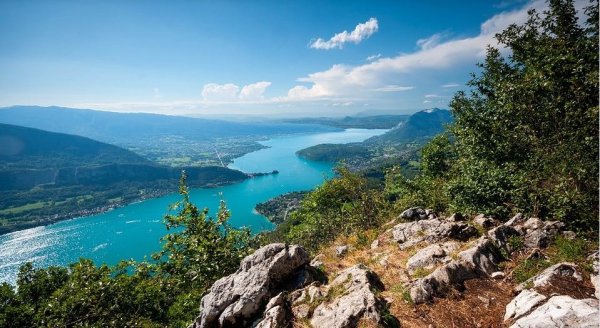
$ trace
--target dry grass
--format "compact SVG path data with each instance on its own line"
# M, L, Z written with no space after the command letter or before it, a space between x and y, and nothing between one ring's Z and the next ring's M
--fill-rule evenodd
M502 321L506 305L513 298L514 283L478 279L465 282L465 291L460 292L456 291L444 298L435 299L431 304L414 305L410 300L408 290L404 287L411 279L406 270L406 263L409 258L422 248L429 245L425 243L406 250L400 250L397 243L393 241L389 232L382 233L379 237L379 246L375 249L370 249L370 242L375 239L375 230L364 233L372 237L365 246L364 242L359 245L356 237L340 237L333 243L321 249L320 253L325 255L323 261L325 270L330 278L334 278L342 270L360 263L364 264L377 273L385 287L380 296L391 302L389 310L391 314L400 320L403 327L469 327L505 327ZM348 252L342 259L336 256L335 247L341 245L351 245ZM475 239L461 245L457 253L470 247L477 240ZM375 327L374 323L362 319L358 327ZM383 256L387 257L387 263L379 263ZM479 297L490 300L485 304Z
M435 298L431 304L414 305L410 299L409 292L405 286L412 280L406 269L406 261L419 250L430 244L423 243L409 249L401 250L388 231L383 231L392 225L388 224L380 230L368 230L360 236L340 237L327 247L323 247L319 253L324 255L323 268L331 280L342 270L360 263L366 265L377 274L385 287L379 296L389 301L389 313L400 320L402 327L412 328L447 327L507 327L503 320L506 305L513 299L516 283L511 276L511 272L525 260L529 251L515 252L512 259L502 264L501 269L508 275L504 280L476 279L466 281L461 291L453 290L443 298ZM569 295L575 298L590 297L594 291L589 279L589 274L584 271L584 282L577 282L571 279L554 282L552 287L540 291L548 294L555 293ZM450 254L453 259L457 259L457 254L473 246L479 238L475 237L461 244L460 248ZM341 245L350 245L348 253L342 259L336 256L335 247ZM360 320L358 327L377 327L374 323L368 320ZM380 245L374 249L370 249L370 243L377 238ZM295 323L293 327L308 327L305 323ZM380 262L385 257L385 263Z

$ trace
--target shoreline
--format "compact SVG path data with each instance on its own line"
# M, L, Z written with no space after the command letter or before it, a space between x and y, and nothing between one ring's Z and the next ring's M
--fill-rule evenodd
M82 209L77 211L64 214L55 214L40 220L12 226L15 228L0 226L0 236L35 228L50 225L64 221L72 220L91 216L101 214L123 207L144 201L150 199L162 197L169 194L177 192L177 188L171 189L170 188L161 190L155 189L140 196L127 201L121 201L113 204L109 204L88 209ZM247 178L243 180L218 183L213 183L194 185L189 185L189 189L210 189L240 183L246 180L269 175L278 174L277 169L271 172L245 173Z

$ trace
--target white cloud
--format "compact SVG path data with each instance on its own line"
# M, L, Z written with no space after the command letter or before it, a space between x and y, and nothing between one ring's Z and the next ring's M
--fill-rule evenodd
M445 33L437 33L430 36L430 37L417 40L416 44L423 50L431 49L432 48L440 43Z
M412 86L406 86L392 85L388 85L383 87L373 89L373 91L388 92L397 92L406 91L414 89L414 87Z
M423 103L425 104L433 102L429 100L424 100Z
M311 42L310 47L316 49L322 49L327 50L335 48L343 48L344 43L352 42L356 44L360 43L364 39L368 38L378 30L378 20L375 18L370 18L367 22L358 24L352 32L344 31L336 34L327 41L321 38L319 38Z
M527 10L535 7L540 13L547 6L543 0L537 0L518 10L497 14L481 24L480 33L476 36L450 40L441 42L443 34L436 34L429 38L420 40L420 49L412 53L403 54L393 57L383 57L372 62L356 66L352 66L337 64L327 70L313 73L297 80L311 84L307 85L296 86L289 90L288 96L297 98L334 97L354 97L362 92L373 90L385 90L393 80L410 82L410 77L428 72L438 75L443 74L444 70L456 69L459 65L470 67L485 56L487 45L497 46L497 42L494 37L496 33L500 32L513 23L523 23L527 18ZM349 33L344 32L327 41L316 42L312 45L327 49L341 46L340 40L347 40ZM342 34L346 37L337 37Z
M204 85L202 92L202 96L205 101L230 101L236 99L239 91L239 87L232 83L222 84L222 85L214 83L209 83Z
M242 88L239 95L239 98L245 100L256 100L263 99L266 88L270 86L272 82L263 81L247 85Z
M434 94L428 94L423 97L428 98L444 98L446 97Z
M459 87L460 85L456 83L450 83L442 85L443 88L452 88Z
M369 56L365 59L370 62L371 62L376 60L382 57L382 56L379 52L378 54Z
M263 81L254 83L243 86L241 89L238 85L231 83L222 84L210 83L204 85L202 92L203 101L209 103L231 103L246 102L259 101L264 99L264 94L266 90L271 84L271 82Z

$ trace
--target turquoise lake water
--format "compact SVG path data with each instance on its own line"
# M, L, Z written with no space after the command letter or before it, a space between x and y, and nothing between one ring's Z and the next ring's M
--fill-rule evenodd
M160 249L159 239L166 233L162 219L167 212L168 206L181 199L178 194L170 194L165 196L136 203L101 214L64 221L51 225L24 230L0 236L0 282L8 282L14 284L19 266L29 261L37 267L44 267L52 265L65 265L77 261L80 257L93 259L95 263L115 264L122 259L141 259ZM254 210L255 205L281 194L292 191L309 190L319 185L327 178L332 176L333 163L317 162L305 160L295 155L296 150L323 143L345 143L361 141L375 135L382 134L385 130L346 129L346 131L283 136L275 137L262 143L270 148L260 150L243 156L235 160L229 167L246 172L268 172L279 170L279 174L253 178L237 184L208 189L193 189L190 194L192 202L201 207L208 207L212 216L218 207L220 196L225 200L232 215L230 221L232 225L238 227L245 226L256 232L272 229L273 225Z

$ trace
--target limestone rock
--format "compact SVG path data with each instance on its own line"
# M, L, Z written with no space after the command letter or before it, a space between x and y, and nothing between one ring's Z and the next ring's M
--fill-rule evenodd
M348 245L344 245L342 246L338 246L335 248L336 254L336 256L341 257L345 256L347 254L349 247Z
M447 243L433 244L420 250L414 255L408 259L406 266L409 273L412 274L419 268L432 269L439 264L447 263L451 260L449 254L460 247L458 243L454 242L445 242Z
M527 290L523 291L516 296L506 307L504 322L512 319L517 319L528 313L547 299L544 295L540 294L533 290Z
M459 259L464 262L469 264L474 269L478 272L479 275L489 276L494 272L498 271L498 264L504 259L491 240L484 237L479 239L476 245L458 254Z
M521 317L510 328L553 328L566 327L597 328L599 325L598 308L599 304L597 299L574 299L569 296L554 296L544 304L540 306L528 315Z
M323 260L325 259L325 255L323 254L318 254L311 260L310 265L311 266L317 268L322 266L323 264Z
M473 236L477 236L477 231L474 227L463 222L453 222L445 221L437 219L430 219L398 224L392 230L392 234L393 240L399 243L402 250L424 241L434 243L449 238L449 239L466 240Z
M556 278L561 278L572 277L578 281L582 281L583 279L581 274L578 270L577 265L573 264L574 263L563 262L554 265L546 269L539 274L529 279L516 287L516 290L522 290L526 286L531 284L535 288L542 287L552 283L552 280Z
M560 233L565 239L572 240L576 239L577 237L576 233L572 231L564 231Z
M524 244L530 248L545 248L553 241L555 237L564 226L564 223L557 221L543 221L538 218L531 218L522 224L522 229L525 229Z
M513 227L517 225L520 225L525 222L525 219L523 214L522 213L518 213L509 220L504 223L505 226L509 226Z
M359 264L342 271L331 283L327 288L326 294L332 299L331 302L324 302L318 305L315 309L310 320L311 325L316 328L322 327L333 328L345 328L356 327L357 322L363 318L376 323L382 322L380 312L382 309L383 301L376 296L373 291L384 288L376 274L364 266Z
M270 308L265 311L264 317L261 321L256 324L255 328L282 328L287 327L288 321L288 313L286 308L282 305L277 305L277 306Z
M379 239L375 239L371 244L370 247L372 250L377 249L379 247L380 243Z
M592 272L590 275L591 281L593 285L595 288L595 297L599 299L600 299L600 268L599 253L597 250L596 252L589 256L588 259L592 261Z
M460 213L455 213L450 216L451 217L446 218L447 221L453 222L457 222L464 221L465 219L465 217Z
M473 220L473 221L481 226L486 229L488 229L494 226L496 223L494 219L490 217L488 217L483 214L478 214Z
M410 294L412 299L416 304L423 303L430 301L434 295L442 295L445 290L455 285L461 285L467 280L483 276L488 276L497 271L497 266L502 258L497 249L489 239L483 237L479 239L476 245L458 254L458 260L453 261L438 268L434 272L423 278L414 281L410 289Z
M400 214L400 218L406 220L422 220L427 218L428 214L425 210L419 207L413 207L404 211Z
M300 246L279 243L264 246L242 260L240 267L235 273L217 280L210 289L209 293L202 298L200 313L192 327L199 328L230 326L243 326L250 325L260 314L259 312L271 298L287 286L292 289L302 287L298 282L305 283L305 279L298 279L299 275L304 277L309 260L307 252ZM279 313L272 313L275 317L279 317Z
M507 254L511 254L515 250L513 245L511 245L510 241L512 237L519 237L520 235L518 231L510 226L502 225L492 229L488 231L487 235L494 244L498 248L505 251Z
M504 272L500 271L496 271L491 274L491 278L496 279L503 279L505 276Z

